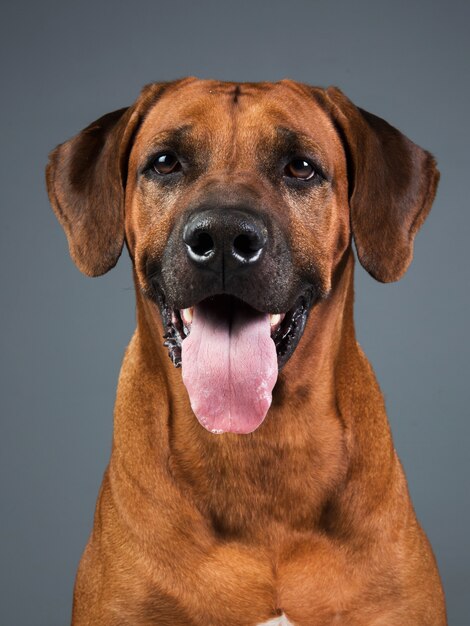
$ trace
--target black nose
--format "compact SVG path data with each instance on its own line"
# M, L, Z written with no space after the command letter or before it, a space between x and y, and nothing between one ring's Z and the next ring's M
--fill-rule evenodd
M192 215L184 227L183 237L190 259L199 266L214 269L220 268L235 269L256 263L261 257L267 243L267 230L261 218L239 209L221 207L216 209L207 209Z

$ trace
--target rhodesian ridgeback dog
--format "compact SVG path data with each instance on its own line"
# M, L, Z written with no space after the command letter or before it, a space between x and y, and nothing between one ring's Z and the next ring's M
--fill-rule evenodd
M114 267L125 242L133 264L137 304L137 328L126 353L118 384L112 453L99 495L93 531L81 561L75 585L73 626L246 626L288 624L299 626L440 626L446 624L444 598L433 552L416 518L401 465L394 448L380 389L369 363L356 342L353 318L353 238L360 263L379 282L399 280L411 261L414 236L428 214L439 180L434 158L380 118L354 106L338 88L316 88L287 80L277 83L237 84L191 78L146 86L133 106L105 115L52 152L46 174L50 200L68 238L71 256L81 271L93 277Z

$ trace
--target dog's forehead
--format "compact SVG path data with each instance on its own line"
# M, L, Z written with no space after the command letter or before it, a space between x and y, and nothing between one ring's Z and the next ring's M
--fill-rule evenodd
M334 153L340 146L339 138L325 106L321 105L323 90L287 80L274 83L241 83L188 79L167 87L147 111L139 133L139 141L144 151L151 146L156 137L181 129L186 129L189 135L207 143L222 145L226 143L242 143L246 146L270 139L274 140L279 129L286 129L312 139L328 157L328 152Z

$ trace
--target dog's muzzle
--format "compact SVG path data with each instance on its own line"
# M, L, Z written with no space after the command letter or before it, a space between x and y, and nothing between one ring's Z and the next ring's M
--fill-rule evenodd
M261 424L271 404L272 392L280 369L293 353L302 335L311 305L318 299L320 291L296 271L286 233L263 212L242 206L203 206L185 213L172 230L158 271L152 271L153 291L160 306L166 332L165 337L169 352L176 366L182 365L182 372L193 410L202 425L211 432L250 433Z

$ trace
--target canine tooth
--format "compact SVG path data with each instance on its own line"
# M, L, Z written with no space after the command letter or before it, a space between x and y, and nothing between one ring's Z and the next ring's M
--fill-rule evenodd
M181 312L181 316L183 321L185 325L189 325L192 323L193 313L193 307L189 307L191 308L182 309Z
M279 314L271 314L270 317L270 323L271 327L275 326L279 324L281 320L281 315Z

